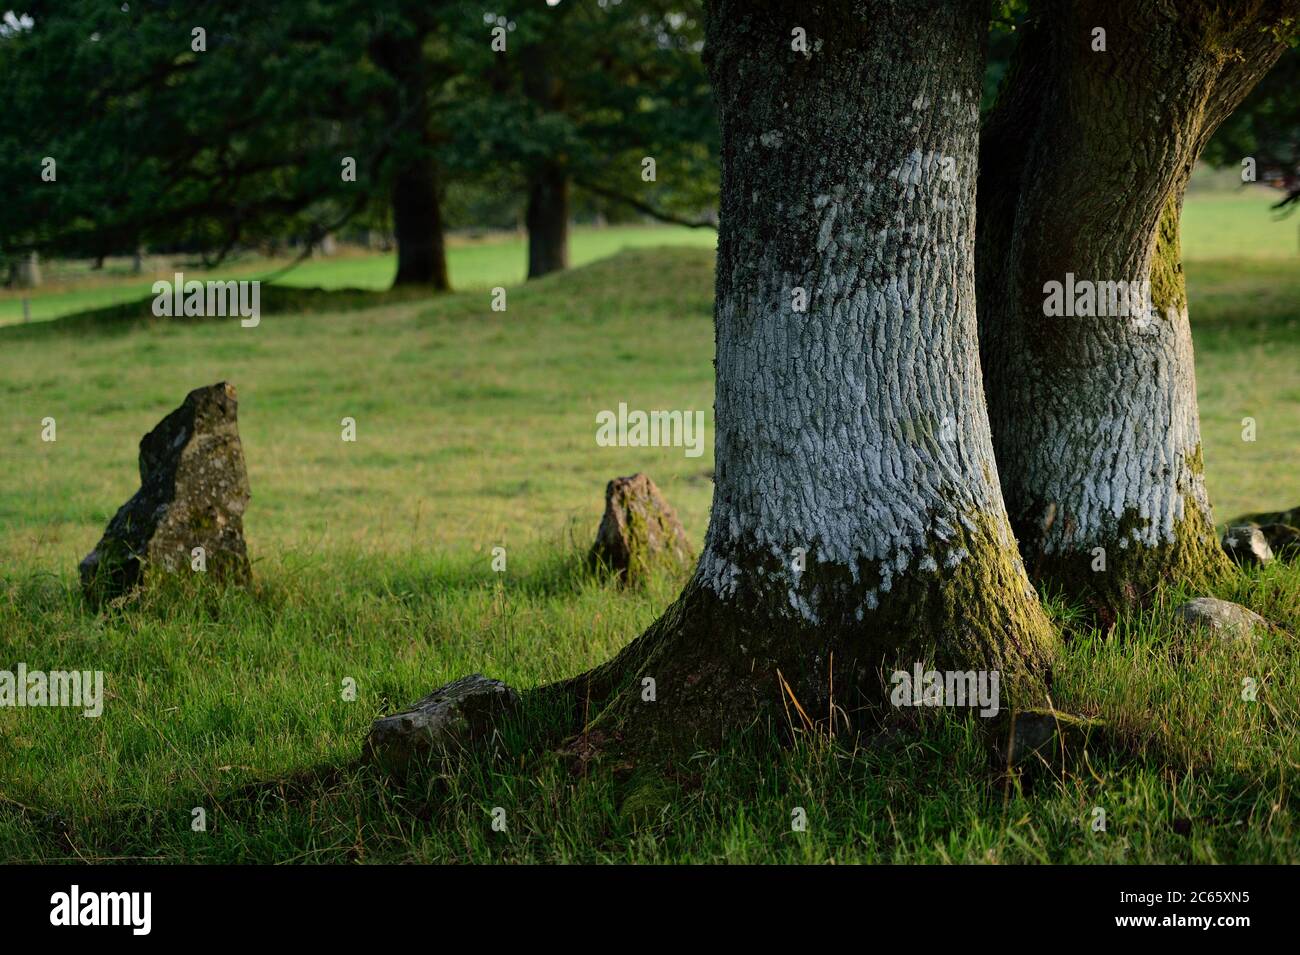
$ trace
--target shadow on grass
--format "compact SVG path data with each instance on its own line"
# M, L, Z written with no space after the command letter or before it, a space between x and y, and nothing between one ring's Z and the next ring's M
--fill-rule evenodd
M351 288L331 289L266 284L261 287L259 309L263 315L351 311L426 300L446 294L427 286L403 286L387 290L375 290ZM0 326L0 340L31 340L54 336L74 334L80 336L90 334L109 335L156 323L210 321L209 317L183 316L158 318L152 311L154 296L71 314L44 321Z

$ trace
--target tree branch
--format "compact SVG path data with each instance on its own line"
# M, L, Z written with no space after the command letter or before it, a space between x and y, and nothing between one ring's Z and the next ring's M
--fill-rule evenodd
M575 185L587 191L606 199L624 204L662 222L694 228L708 228L717 231L717 223L711 218L691 219L661 210L643 201L585 180L575 179Z

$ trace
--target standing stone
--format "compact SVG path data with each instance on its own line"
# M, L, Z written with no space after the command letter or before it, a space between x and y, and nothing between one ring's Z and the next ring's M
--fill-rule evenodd
M648 476L639 473L628 477L617 478L607 483L605 511L588 559L592 565L613 572L623 583L632 583L642 579L655 566L685 567L694 557L686 534L674 511Z
M96 603L125 594L156 573L193 573L194 549L202 546L206 575L245 584L252 578L241 522L250 491L237 425L237 399L234 387L224 382L192 391L180 407L168 415L140 441L139 465L142 487L114 515L97 547L80 564L80 576L87 598Z
M1046 708L1032 708L1013 712L997 724L998 735L994 750L999 764L1008 768L1022 767L1033 763L1054 766L1076 761L1090 745L1099 742L1106 729L1106 724L1100 719L1080 716Z
M1232 560L1240 566L1266 565L1274 559L1274 555L1260 527L1254 524L1240 523L1228 527L1222 540L1222 546Z

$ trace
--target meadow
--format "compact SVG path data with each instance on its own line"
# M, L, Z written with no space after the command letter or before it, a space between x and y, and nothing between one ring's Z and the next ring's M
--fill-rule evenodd
M618 407L704 409L712 426L712 233L663 228L577 230L571 271L525 284L518 240L464 242L451 249L452 295L267 314L255 330L232 321L50 320L15 326L16 293L0 294L0 477L0 667L103 669L108 691L103 717L85 720L77 711L0 709L0 860L650 862L1300 862L1300 567L1275 564L1224 583L1217 594L1247 604L1279 627L1253 644L1224 645L1180 632L1170 621L1178 592L1107 634L1079 626L1077 608L1050 599L1052 616L1073 633L1055 675L1060 708L1106 719L1116 743L1077 773L1007 783L968 722L937 716L917 735L877 746L811 737L774 751L762 726L669 778L574 777L557 757L527 753L520 739L504 761L482 755L402 782L381 776L357 760L369 722L470 671L526 688L600 663L657 617L683 582L668 575L625 591L590 576L582 566L610 477L644 470L660 485L698 548L707 524L713 449L690 459L678 448L602 448L594 442L596 411ZM1208 484L1219 518L1300 505L1300 267L1295 220L1273 222L1264 193L1193 193L1183 225ZM104 614L87 609L77 589L76 565L137 485L137 441L192 388L222 380L234 382L253 498L244 522L257 583L248 590L164 590ZM149 278L81 275L31 296L33 317L45 320L148 296ZM351 255L307 261L283 280L299 287L382 289L392 274L392 257ZM250 260L223 274L256 278L279 264ZM492 312L487 288L508 287L508 310ZM1239 699L1243 676L1261 685L1254 704ZM342 417L356 418L358 441L340 441ZM504 575L489 567L494 546L508 550ZM40 421L56 418L57 441L42 442ZM1107 832L1091 831L1094 807L1106 809ZM1242 418L1257 420L1257 441L1242 441ZM808 831L791 831L794 808L806 810ZM505 808L506 831L491 829L493 807ZM192 829L193 809L205 810L206 831Z

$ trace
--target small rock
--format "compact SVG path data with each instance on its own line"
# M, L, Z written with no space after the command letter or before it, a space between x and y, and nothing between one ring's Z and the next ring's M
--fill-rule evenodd
M1222 539L1222 546L1232 560L1241 566L1256 565L1265 565L1275 558L1266 538L1258 525L1239 523L1228 527Z
M1101 720L1074 715L1051 709L1024 709L1011 714L1011 724L1001 735L997 751L1001 766L1020 767L1036 760L1054 766L1061 762L1062 758L1073 759L1086 749L1091 738L1105 728Z
M589 556L590 564L610 570L626 584L642 579L653 566L662 564L683 567L691 561L693 553L681 523L652 480L647 475L639 474L617 478L607 484L605 511Z
M82 589L93 603L110 600L139 586L152 574L194 571L194 549L201 547L204 572L216 578L245 583L252 579L241 519L251 495L237 425L237 399L234 387L223 382L192 391L180 407L168 415L140 441L139 456L141 487L116 513L95 549L79 564Z
M1274 522L1261 525L1260 529L1273 553L1278 559L1288 562L1300 559L1300 528L1287 524Z
M1258 614L1238 604L1215 598L1202 597L1190 600L1175 609L1175 613L1186 626L1204 628L1229 640L1249 639L1256 628L1263 630L1268 630L1268 622Z
M1289 510L1274 512L1263 512L1244 516L1233 522L1233 525L1251 525L1259 527L1275 556L1282 560L1289 561L1300 560L1300 506Z
M366 741L365 756L391 771L403 769L415 759L448 754L493 737L501 717L514 711L519 702L519 693L502 682L477 674L471 674L443 686L419 701L407 711L375 720Z

